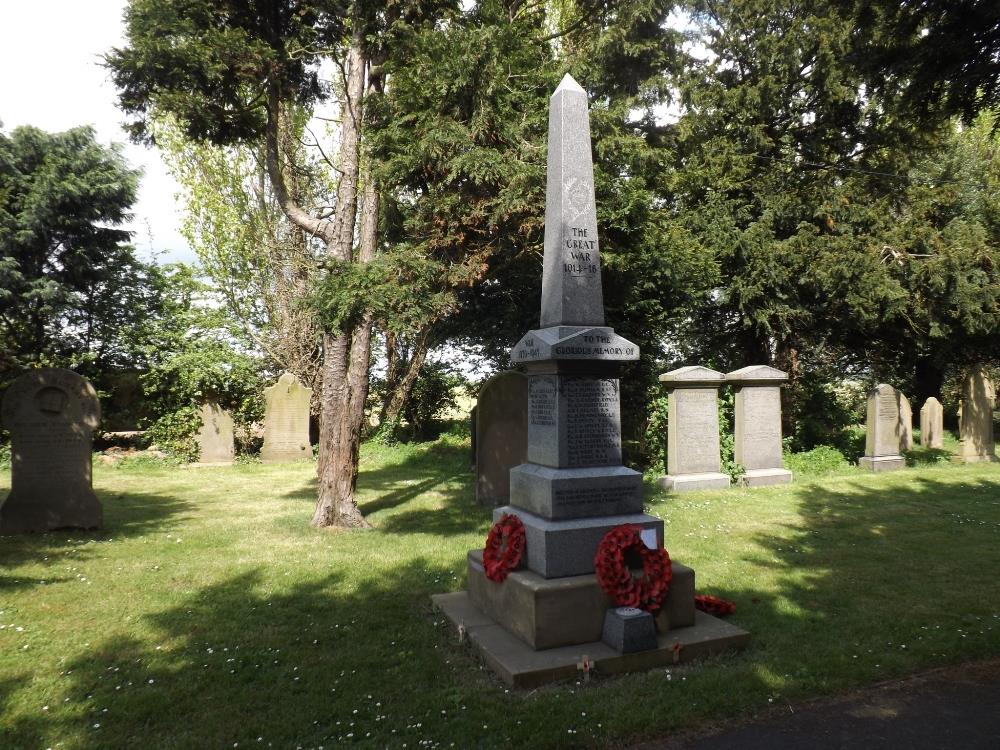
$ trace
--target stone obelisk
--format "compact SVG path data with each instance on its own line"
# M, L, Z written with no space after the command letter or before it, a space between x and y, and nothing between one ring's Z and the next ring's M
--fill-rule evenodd
M694 611L694 571L674 561L670 591L656 620L661 632L654 648L628 655L602 641L605 617L613 604L597 582L593 561L601 540L613 528L625 524L640 526L642 540L648 547L663 547L663 521L642 512L642 474L622 465L619 383L620 364L638 359L638 347L605 326L587 99L584 90L567 74L550 99L545 235L540 328L527 333L512 349L511 360L528 374L528 460L510 470L510 504L494 510L494 521L509 513L520 518L526 532L522 566L499 583L486 578L480 549L468 553L467 591L435 595L432 600L478 648L489 665L511 686L526 687L575 676L579 667L609 672L643 669L746 644L747 632Z

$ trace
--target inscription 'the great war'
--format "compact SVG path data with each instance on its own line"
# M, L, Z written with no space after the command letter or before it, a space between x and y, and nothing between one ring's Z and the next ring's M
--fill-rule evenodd
M568 234L563 237L564 260L563 269L566 274L572 276L582 276L595 275L599 272L597 240L590 236L589 228L573 227L567 227Z

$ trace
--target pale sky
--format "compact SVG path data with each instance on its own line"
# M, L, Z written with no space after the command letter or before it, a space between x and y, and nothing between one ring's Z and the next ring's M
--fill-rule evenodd
M0 124L7 135L18 125L33 125L47 131L57 132L88 123L96 128L98 141L105 145L115 142L125 144L124 155L131 166L143 170L137 202L133 207L133 241L141 257L148 259L153 252L164 253L159 260L195 261L195 256L179 232L179 206L174 197L178 189L155 149L131 145L119 125L125 118L117 108L115 90L100 62L100 55L123 42L122 13L126 2L119 0L0 0Z

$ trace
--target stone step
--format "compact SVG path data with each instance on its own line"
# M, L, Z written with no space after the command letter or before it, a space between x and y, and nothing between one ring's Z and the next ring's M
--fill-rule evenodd
M643 508L642 489L642 474L623 466L611 466L559 469L525 462L510 470L510 504L544 518L553 520L641 513Z

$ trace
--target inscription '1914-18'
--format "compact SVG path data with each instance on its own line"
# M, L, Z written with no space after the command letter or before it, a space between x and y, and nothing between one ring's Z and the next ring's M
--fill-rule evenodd
M565 254L564 273L573 276L593 275L598 273L597 250L597 240L589 236L589 228L567 227L569 234L564 237L564 248Z

